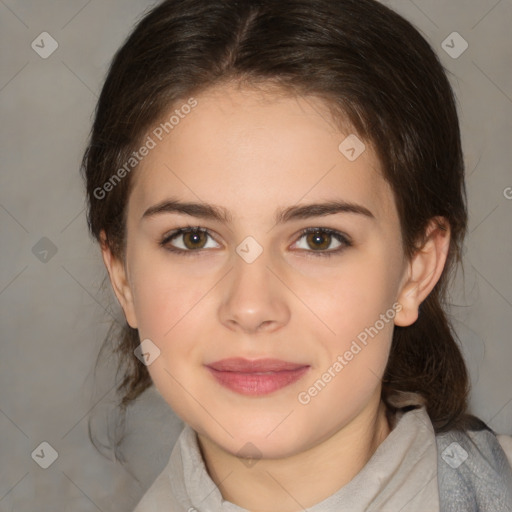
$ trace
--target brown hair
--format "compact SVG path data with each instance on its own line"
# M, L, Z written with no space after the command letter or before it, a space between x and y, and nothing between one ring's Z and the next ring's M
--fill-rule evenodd
M467 370L444 308L447 284L456 263L462 263L461 249L467 226L466 196L463 161L455 99L443 67L429 44L409 22L375 0L166 0L143 17L114 58L100 96L88 147L81 166L86 182L88 205L88 226L98 242L103 229L113 254L124 259L126 206L132 181L130 173L102 197L97 192L126 161L155 123L172 107L212 86L229 82L248 86L273 85L290 94L314 95L323 99L335 118L348 120L358 136L374 147L382 164L384 177L391 184L400 219L404 253L411 258L419 244L432 217L443 216L451 227L451 240L445 268L435 288L421 305L417 322L407 327L395 326L390 356L383 380L382 397L390 409L406 406L411 392L420 394L437 433L454 428L484 429L486 424L466 413L469 385ZM101 350L111 343L120 357L119 371L123 376L117 391L124 393L120 402L122 410L153 383L146 368L132 353L140 342L138 331L124 324L120 333L114 324Z

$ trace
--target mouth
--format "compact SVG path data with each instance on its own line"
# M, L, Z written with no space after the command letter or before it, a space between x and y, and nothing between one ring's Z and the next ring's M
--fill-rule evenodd
M300 379L306 374L311 366L274 359L249 360L242 358L230 358L207 364L206 367L217 381L222 385L233 391L244 395L255 396L262 396L273 392L292 384Z

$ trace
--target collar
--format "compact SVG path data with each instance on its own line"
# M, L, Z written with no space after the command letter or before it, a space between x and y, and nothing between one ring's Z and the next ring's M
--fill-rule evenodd
M365 466L351 481L325 500L309 508L308 512L352 512L356 511L381 512L439 512L439 494L437 480L437 452L435 434L428 414L423 406L406 412L398 411L394 419L391 432L379 446ZM148 512L158 508L180 512L248 512L247 510L225 500L208 473L200 451L195 431L186 424L173 449L167 466L145 495L134 512Z

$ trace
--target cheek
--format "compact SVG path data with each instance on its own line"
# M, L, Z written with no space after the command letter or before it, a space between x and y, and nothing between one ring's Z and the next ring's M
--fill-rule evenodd
M299 403L312 405L310 411L320 417L328 417L334 426L339 419L339 415L354 415L362 405L367 403L379 385L389 357L396 310L391 286L382 275L382 268L374 266L371 271L363 265L360 269L352 268L350 272L339 272L338 280L324 285L315 296L310 295L312 307L330 330L319 324L319 329L326 333L317 337L318 348L315 352L319 355L310 379L305 384L299 399ZM330 416L325 411L332 410L333 404L339 404L340 408L337 414Z
M194 325L194 320L201 311L201 302L206 298L209 287L206 280L180 271L178 267L173 268L170 262L159 259L149 262L141 258L135 261L133 280L133 293L135 313L138 321L140 337L152 339L158 345L165 345L166 341L172 338L175 331L186 324L190 327Z
M392 271L393 266L390 255L381 247L374 247L372 251L360 252L344 259L336 269L330 269L331 278L322 277L317 280L318 286L312 287L309 282L309 294L305 301L322 321L323 325L316 319L312 319L319 324L319 332L325 333L316 339L323 346L309 384L317 387L311 390L314 395L320 389L322 396L317 402L316 407L329 407L329 404L343 396L347 406L351 403L355 407L366 400L375 390L384 372L388 360L397 308L392 308L395 301L395 281L396 277ZM307 388L305 399L309 399ZM324 383L328 389L323 391Z
M352 339L366 328L374 325L387 310L392 307L395 299L395 276L388 270L392 266L384 253L375 250L366 254L360 252L344 259L340 263L339 267L329 269L329 274L324 276L316 275L316 282L306 282L300 293L304 297L304 301L316 315L329 329L335 333L336 338L345 340ZM392 321L383 328L379 325L388 335Z
M199 365L202 361L201 344L197 341L204 338L204 317L209 296L207 291L213 286L205 278L200 279L173 266L168 262L155 261L150 262L134 259L144 270L138 271L139 265L134 265L134 302L141 340L149 339L158 347L160 354L147 368L155 386L178 415L191 421L190 414L197 405L189 396L199 396L201 392L190 379L190 367ZM187 392L182 389L185 385Z

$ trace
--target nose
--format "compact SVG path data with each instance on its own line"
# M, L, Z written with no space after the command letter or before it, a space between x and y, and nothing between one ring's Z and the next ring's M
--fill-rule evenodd
M222 298L218 312L221 323L231 330L254 334L260 332L270 333L280 329L289 322L290 316L286 287L281 280L276 277L276 271L264 252L254 261L249 263L237 255L234 256L234 268L228 275L223 287Z

